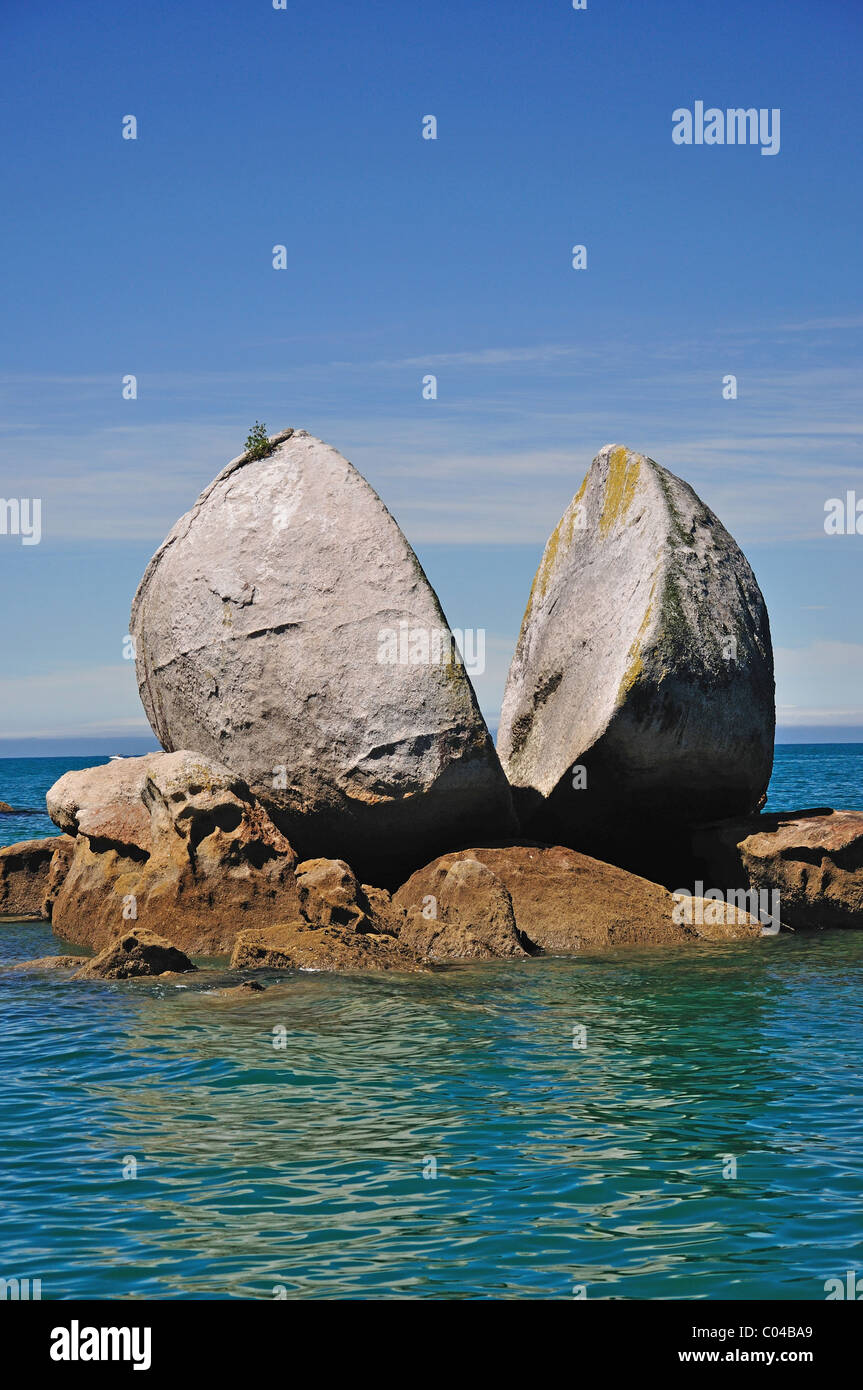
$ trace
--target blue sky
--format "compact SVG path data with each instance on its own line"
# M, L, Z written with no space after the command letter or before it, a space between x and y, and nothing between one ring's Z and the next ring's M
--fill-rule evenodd
M863 8L854 0L625 3L529 0L347 3L265 0L36 6L4 0L0 52L3 314L0 359L0 497L41 497L45 535L37 547L0 534L0 738L12 752L49 738L76 750L147 734L130 663L121 656L131 598L150 553L211 477L241 449L250 424L305 427L343 451L378 490L416 548L454 626L487 629L487 673L475 685L493 723L533 572L545 541L600 446L614 440L646 452L691 482L744 547L768 600L776 649L780 736L863 738L863 536L825 536L824 501L863 486L863 311L860 263ZM695 104L781 109L781 152L766 158L757 147L674 145L671 112ZM588 246L587 270L571 269L573 244ZM122 400L122 377L137 375L138 400ZM724 375L738 376L738 400L722 400ZM120 138L124 115L137 116L138 140ZM438 376L438 400L422 400L425 374ZM437 117L438 140L421 139L422 117ZM288 269L272 269L273 245L287 246Z

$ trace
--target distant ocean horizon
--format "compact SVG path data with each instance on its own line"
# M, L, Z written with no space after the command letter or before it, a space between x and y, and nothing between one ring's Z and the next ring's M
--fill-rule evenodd
M790 811L820 806L863 811L863 739L858 742L776 744L766 811ZM0 799L13 806L31 808L31 814L24 816L0 816L0 845L58 833L45 810L45 795L55 781L67 771L107 762L112 755L133 756L140 753L160 751L155 743L123 754L120 739L99 751L92 747L83 752L36 756L3 756L0 750Z
M97 759L113 755L136 756L160 751L160 746L152 733L125 734L42 736L0 736L0 762L12 758L73 757L91 757ZM775 743L777 747L788 745L863 744L863 726L797 726L787 725L776 729ZM493 741L497 741L498 725L497 720L486 719Z

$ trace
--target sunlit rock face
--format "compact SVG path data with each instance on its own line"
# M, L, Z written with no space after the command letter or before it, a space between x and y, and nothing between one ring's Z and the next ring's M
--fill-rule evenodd
M242 928L266 925L297 912L296 856L290 844L236 773L196 753L180 751L123 759L65 774L49 791L46 804L54 822L74 836L72 855L60 882L55 887L51 915L54 933L65 939L100 951L133 924L167 938L172 944L196 955L227 954Z
M193 748L238 771L302 854L344 858L370 878L423 860L472 836L480 824L489 835L513 830L511 795L462 662L451 658L450 633L440 605L408 542L374 490L340 453L302 430L274 437L272 452L262 458L241 457L224 469L167 537L144 574L131 613L140 693L151 724L164 749ZM395 638L410 633L409 647Z
M771 771L775 720L772 648L766 606L750 566L731 536L689 485L649 459L622 446L607 446L599 454L546 546L529 599L503 702L497 749L514 790L523 828L540 837L633 859L626 848L677 826L753 811L765 791Z

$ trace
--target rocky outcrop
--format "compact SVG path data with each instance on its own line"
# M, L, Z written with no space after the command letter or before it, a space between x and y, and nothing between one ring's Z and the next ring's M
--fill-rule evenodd
M268 924L297 913L296 854L238 775L198 754L183 751L128 759L65 775L49 792L47 802L52 819L76 835L71 863L54 901L52 918L55 934L98 950L135 922L147 930L167 932L175 943L196 955L227 954L243 927Z
M82 957L65 954L38 958L28 961L18 963L5 967L13 971L29 972L78 970L82 965Z
M171 532L146 569L131 612L140 692L151 725L164 748L194 747L240 774L303 855L344 857L367 878L387 881L400 869L471 837L478 823L491 835L513 831L510 793L462 662L454 656L451 635L437 599L404 535L374 491L341 455L303 430L276 435L268 457L236 459L223 470Z
M478 860L507 891L520 940L551 954L568 954L588 948L639 945L676 945L702 938L736 940L760 937L761 924L744 912L729 911L724 920L716 920L719 914L696 899L680 905L664 887L562 846L523 845L472 849L461 855L444 856L413 875L394 895L394 903L404 909L409 923L433 906L454 866Z
M232 968L289 969L324 971L391 970L412 973L424 968L414 951L391 934L358 931L348 927L315 927L302 920L295 920L260 930L243 931L237 939L231 961Z
M509 891L493 870L474 857L445 857L412 878L396 896L395 904L404 910L405 922L400 931L400 940L423 957L434 959L464 959L523 958L535 949L532 942L517 928Z
M56 884L61 881L68 867L74 842L67 834L31 840L0 848L0 916L50 918Z
M600 452L548 543L534 581L505 692L498 741L501 760L514 788L523 829L535 836L626 859L626 847L676 826L753 811L766 788L771 769L774 727L773 659L766 606L750 567L728 532L688 485L651 460L620 446L608 446Z
M88 961L76 975L76 979L97 979L118 980L171 973L187 973L197 969L186 955L161 936L142 927L134 927L116 938L94 958Z
M68 772L52 785L46 796L47 811L54 823L70 836L82 834L93 840L107 839L115 844L149 853L153 846L149 811L143 800L144 777L147 769L160 754L149 754L142 757L120 758L88 768Z
M368 885L361 885L350 867L345 861L320 858L297 864L296 873L300 909L304 918L313 926L344 926L356 931L390 932L393 928L391 901L388 892Z
M361 884L345 861L320 858L297 864L296 875L301 917L258 930L244 931L237 939L231 962L232 968L304 969L321 971L383 969L416 971L419 965L416 951L398 939L404 916L385 890Z
M863 812L819 808L779 813L771 813L699 827L691 836L701 880L719 890L737 889L760 895L765 905L773 893L779 893L778 914L783 924L792 928L863 927Z

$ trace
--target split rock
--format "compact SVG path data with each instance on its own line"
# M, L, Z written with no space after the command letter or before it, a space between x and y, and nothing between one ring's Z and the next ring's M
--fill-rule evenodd
M452 651L450 632L436 596L409 544L379 497L345 458L303 430L276 435L271 453L263 458L238 457L223 470L176 525L149 564L133 603L131 630L136 640L138 682L147 717L164 749L192 747L230 767L245 780L302 854L346 858L370 878L382 878L475 835L479 823L489 835L512 833L510 791L461 660L444 660Z
M533 585L504 696L498 742L501 760L513 786L523 828L529 835L610 855L662 828L753 812L765 792L771 771L775 716L772 648L766 606L749 564L728 532L690 486L648 458L618 445L601 450L547 545Z

